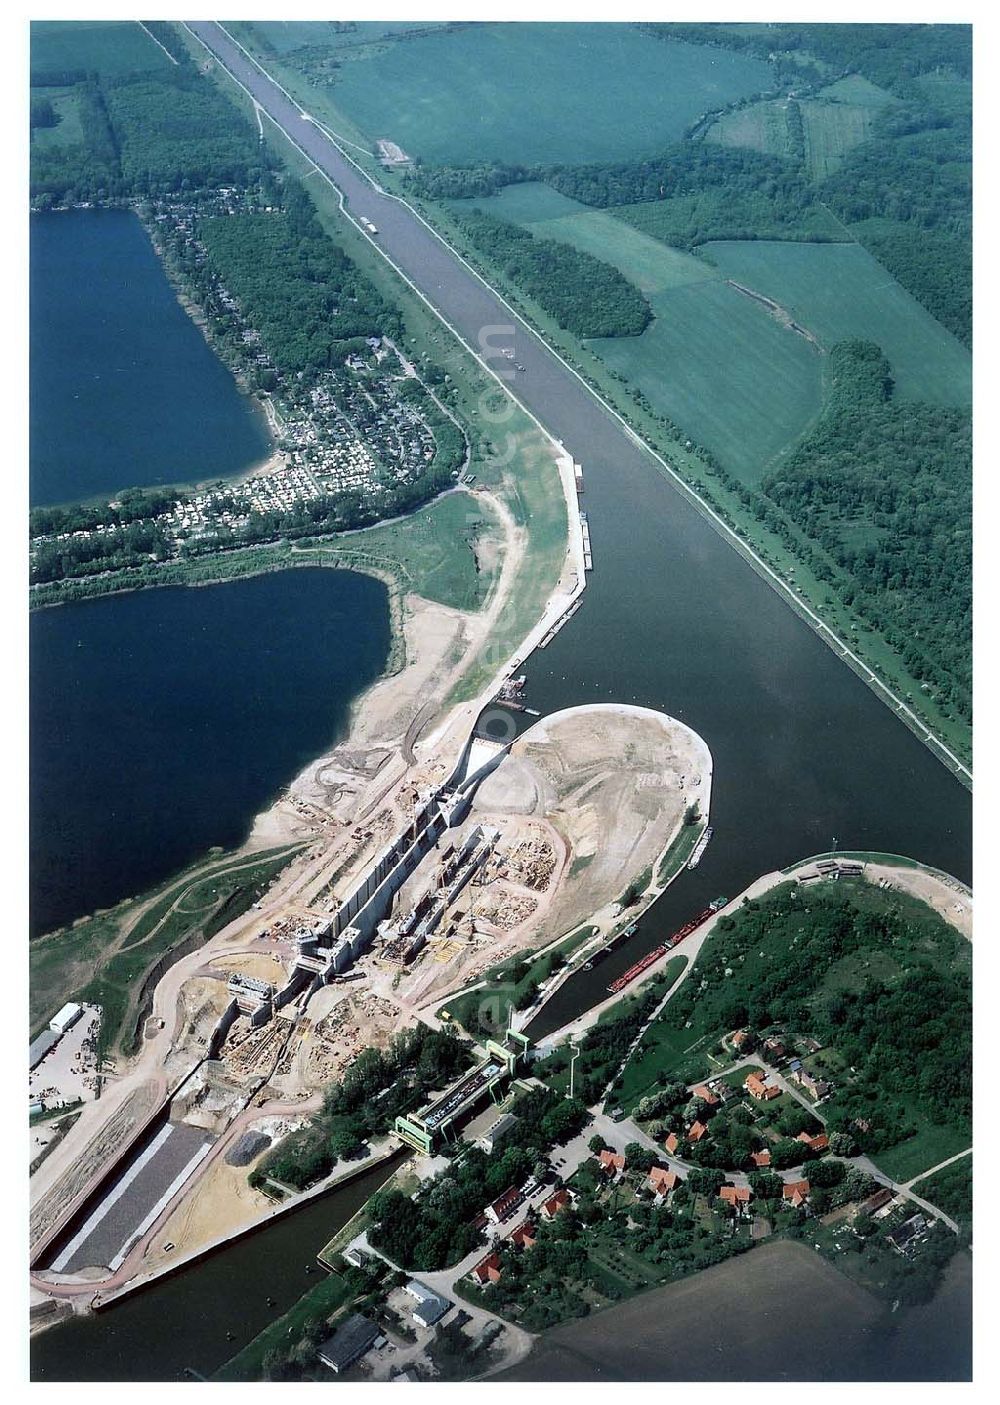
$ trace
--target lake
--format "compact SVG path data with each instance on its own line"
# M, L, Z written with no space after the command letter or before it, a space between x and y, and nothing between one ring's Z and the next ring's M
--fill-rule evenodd
M30 500L33 506L110 495L126 487L197 481L241 472L268 455L270 439L263 411L244 393L179 303L138 217L128 210L75 210L32 214L30 222Z
M253 818L310 759L319 755L347 726L351 701L382 673L388 654L390 634L387 592L380 582L366 575L319 568L300 568L209 587L152 589L37 611L30 616L31 930L34 935L145 890L215 846L236 846L245 838Z

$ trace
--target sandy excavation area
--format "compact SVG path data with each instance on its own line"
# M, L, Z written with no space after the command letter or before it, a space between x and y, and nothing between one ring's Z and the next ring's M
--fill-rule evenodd
M532 946L561 935L617 903L633 883L640 883L643 891L654 884L659 861L681 828L687 807L695 803L707 818L711 785L711 756L703 740L679 721L652 710L612 703L564 710L538 722L515 742L510 753L482 784L473 803L478 819L503 826L505 816L531 816L546 820L560 836L569 854L566 868L532 935Z

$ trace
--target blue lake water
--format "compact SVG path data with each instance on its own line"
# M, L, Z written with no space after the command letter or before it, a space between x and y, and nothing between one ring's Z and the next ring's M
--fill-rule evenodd
M391 635L384 585L365 575L305 567L205 588L158 588L35 612L30 620L31 810L31 931L36 934L147 888L215 846L241 843L252 818L310 759L320 754L347 725L351 700L384 669Z
M239 390L234 379L179 304L137 216L125 210L76 210L36 214L31 216L30 499L34 506L110 494L127 487L203 480L242 471L268 454L270 440L261 408Z

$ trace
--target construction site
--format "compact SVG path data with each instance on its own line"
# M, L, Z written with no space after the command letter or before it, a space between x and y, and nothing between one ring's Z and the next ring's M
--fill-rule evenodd
M340 824L337 839L269 904L251 912L168 970L156 988L137 1068L150 1070L126 1098L127 1079L115 1085L121 1109L79 1145L77 1157L32 1208L33 1265L39 1283L115 1285L192 1252L221 1232L237 1232L266 1213L272 1201L247 1185L247 1175L274 1140L308 1120L323 1092L365 1048L384 1047L397 1031L433 1015L444 996L467 987L499 961L540 947L596 913L615 914L623 888L646 881L694 802L707 811L711 766L706 747L682 724L647 710L602 706L572 710L538 722L511 743L470 733L451 768L439 761L410 767L350 824ZM396 1137L430 1154L461 1120L502 1096L525 1050L518 1035L485 1047L472 1071L396 1125Z

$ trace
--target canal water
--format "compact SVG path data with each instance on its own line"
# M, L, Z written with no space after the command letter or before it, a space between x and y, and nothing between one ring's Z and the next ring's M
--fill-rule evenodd
M402 1155L389 1163L382 1163L346 1186L279 1219L271 1225L205 1259L192 1268L164 1280L95 1316L73 1318L36 1336L31 1343L31 1374L34 1381L177 1381L190 1378L189 1370L207 1378L318 1282L317 1253L385 1181L402 1159Z
M253 400L240 392L234 379L180 305L137 217L128 210L73 210L32 214L30 224L30 500L32 505L58 503L114 493L122 488L195 481L238 473L266 457L271 445L265 417Z
M44 932L159 883L215 846L232 847L244 841L254 815L265 808L290 779L345 731L353 699L383 672L390 644L388 599L384 584L366 575L322 568L298 568L202 588L162 587L33 612L30 619L30 922L32 934Z

